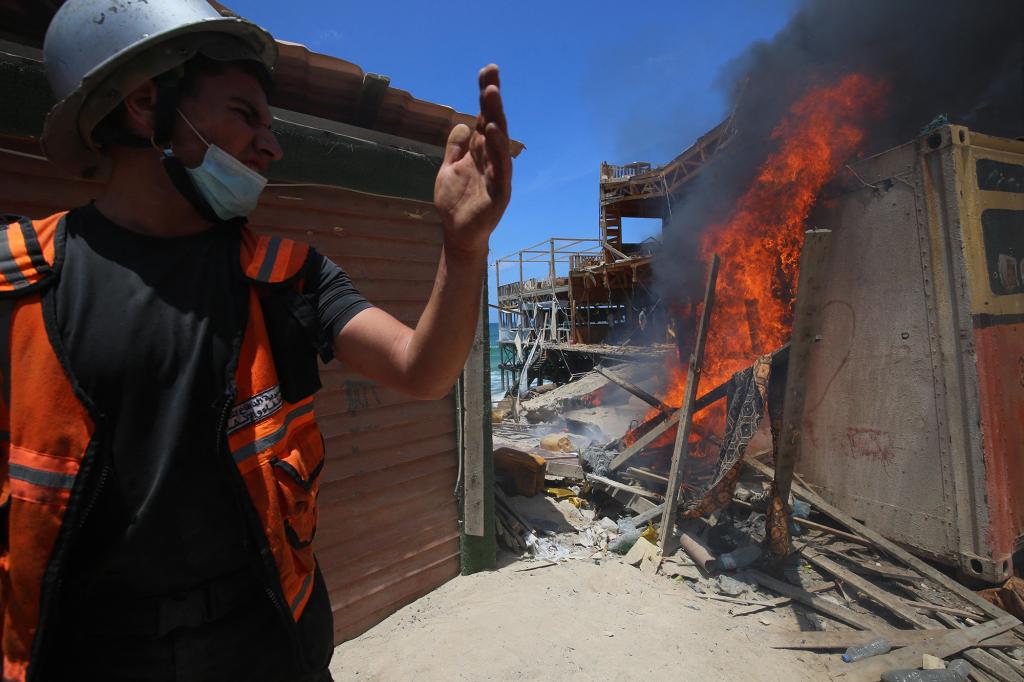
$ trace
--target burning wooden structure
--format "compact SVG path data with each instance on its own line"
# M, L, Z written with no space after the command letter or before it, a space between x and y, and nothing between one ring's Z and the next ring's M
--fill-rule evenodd
M983 581L1001 581L1020 568L1024 529L1024 378L1024 142L986 136L961 126L935 125L912 142L862 161L853 161L869 142L871 126L884 115L889 86L881 79L851 72L827 84L809 86L771 131L772 147L721 220L701 226L694 239L701 263L720 253L723 264L701 372L704 387L721 386L758 357L790 345L783 441L795 445L791 459L828 501L894 541ZM669 228L674 195L645 163L603 169L601 235L604 262L568 273L569 301L580 300L571 282L598 267L628 268L638 260L621 241L616 216L658 214ZM683 403L688 368L685 355L666 354L667 386L638 425L623 436L611 463L613 471L638 452L661 453L662 463L645 472L661 477L676 429L669 414ZM693 431L684 450L713 462L721 456L725 405L706 403L709 407L693 414ZM815 252L816 283L796 294L806 228L812 224L828 229L830 246ZM692 326L702 309L686 299L659 302L674 314L681 350L692 346ZM727 146L732 122L726 122L701 142L712 151ZM573 346L560 341L540 347L570 353ZM667 269L678 255L660 254ZM793 328L803 309L802 328Z
M646 218L671 221L673 204L682 201L684 191L707 163L734 138L736 128L731 116L667 164L655 167L645 161L620 166L604 163L600 166L599 233L597 240L554 237L494 261L497 284L502 386L507 389L517 384L527 363L529 377L567 381L575 372L591 366L593 357L610 356L628 359L632 354L623 353L621 347L659 347L659 355L677 346L679 318L653 289L653 268L662 243L654 237L634 244L622 241L622 218ZM524 277L524 267L539 263L548 266L545 277ZM501 272L518 267L518 280L504 281ZM530 363L529 350L539 338L538 353ZM559 354L549 359L551 351Z

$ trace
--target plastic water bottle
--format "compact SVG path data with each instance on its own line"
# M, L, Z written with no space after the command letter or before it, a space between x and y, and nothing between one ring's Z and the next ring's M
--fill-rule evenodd
M891 649L890 643L885 638L879 638L863 644L852 646L842 655L842 661L849 663L854 662L878 655L888 653Z
M608 543L608 549L613 552L620 554L626 554L638 540L644 530L643 528L629 528Z
M951 662L944 670L929 670L899 669L883 673L881 677L882 682L967 682L972 672L971 666L965 661L958 659Z

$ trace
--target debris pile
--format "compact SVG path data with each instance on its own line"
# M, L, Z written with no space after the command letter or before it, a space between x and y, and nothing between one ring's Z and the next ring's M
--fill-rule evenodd
M771 626L773 610L792 606L800 631L768 630L766 646L814 651L830 656L832 669L848 680L1024 680L1024 630L1021 625L1024 581L1013 579L1002 588L976 593L830 505L794 475L786 504L780 507L770 404L764 404L769 389L756 383L757 365L750 371L690 402L692 411L725 399L725 415L733 415L745 400L758 408L740 435L693 432L688 438L691 453L703 446L705 456L681 463L673 460L673 447L657 441L693 417L671 408L652 425L636 418L648 411L650 391L658 392L657 374L630 382L647 371L633 366L595 372L583 386L563 386L522 402L522 414L538 414L532 402L561 409L531 423L507 420L494 424L498 536L502 544L542 568L566 560L620 561L689 586L696 598L727 603L733 618L756 618ZM677 511L666 528L663 518L674 467L681 471ZM786 360L786 349L761 359L763 377ZM614 419L601 423L612 411L611 405L619 406ZM610 436L609 421L621 430Z

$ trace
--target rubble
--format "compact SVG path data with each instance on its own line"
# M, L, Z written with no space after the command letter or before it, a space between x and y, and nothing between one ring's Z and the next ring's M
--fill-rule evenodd
M794 477L783 523L786 550L781 554L773 549L779 530L771 530L776 479L771 447L741 453L737 464L725 474L735 478L706 477L697 489L685 478L678 530L670 535L667 553L661 525L669 485L665 464L666 449L650 438L634 450L627 465L613 463L632 446L624 444L636 430L649 402L630 399L619 402L620 433L608 435L601 425L580 420L579 408L596 391L618 390L627 380L609 381L604 372L580 387L548 390L533 400L569 407L568 414L554 415L548 423L505 422L496 428L518 454L501 458L525 462L544 460L544 488L523 496L523 485L499 494L499 537L506 546L522 555L526 571L567 561L622 562L644 572L687 584L696 599L725 602L733 619L754 615L768 630L769 646L809 650L839 661L839 653L882 636L893 650L843 666L848 680L876 680L888 670L921 668L927 655L941 661L962 658L979 671L972 679L1020 680L1024 673L1019 654L1024 646L1020 622L998 606L1014 607L1020 582L984 593L996 606L824 502ZM803 632L772 632L774 609L794 609ZM678 412L659 421L667 433L678 420ZM709 495L725 490L729 498L709 503ZM732 399L732 393L716 387L719 397ZM528 415L544 413L530 405ZM695 500L693 489L705 496Z

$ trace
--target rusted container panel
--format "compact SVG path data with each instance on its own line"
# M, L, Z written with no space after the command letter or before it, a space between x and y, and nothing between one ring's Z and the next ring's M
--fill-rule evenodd
M459 573L459 525L454 491L458 465L455 404L451 396L437 401L415 401L365 380L336 362L320 369L324 387L316 398L316 410L327 446L328 462L323 471L316 547L334 607L336 642L358 635L400 607L439 586ZM251 221L255 230L305 241L341 265L370 300L409 324L415 324L430 294L441 245L441 229L432 205L323 187L271 187ZM102 184L62 177L45 161L4 153L0 173L0 209L35 217L86 203L101 190ZM33 141L0 137L0 148L37 154Z
M828 201L817 223L833 230L829 275L810 362L803 427L803 472L832 502L899 543L979 578L997 582L1013 571L1013 554L1021 548L1024 529L1024 301L1024 142L992 138L958 126L945 126L917 140L854 165L858 179L845 194Z

